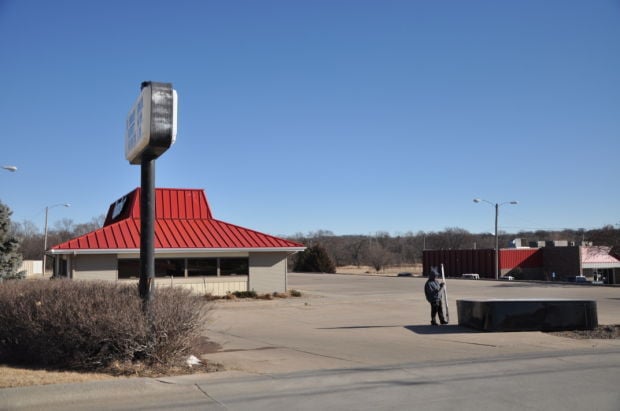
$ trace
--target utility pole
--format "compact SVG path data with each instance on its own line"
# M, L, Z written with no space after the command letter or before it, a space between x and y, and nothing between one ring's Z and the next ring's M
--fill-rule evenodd
M509 204L515 205L518 204L518 201L512 201L500 203L494 203L480 198L476 198L472 200L476 203L484 202L494 206L495 214L495 219L494 223L495 229L495 252L494 271L495 279L498 280L499 278L500 265L499 264L500 260L499 255L500 251L499 246L498 218L500 205Z

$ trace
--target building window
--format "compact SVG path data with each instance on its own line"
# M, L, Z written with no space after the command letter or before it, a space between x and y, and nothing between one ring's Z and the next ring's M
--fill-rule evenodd
M184 259L155 259L155 277L184 277L185 275L184 271L185 261Z
M220 275L249 275L249 258L219 258L220 268Z
M118 279L140 278L140 259L118 259Z
M184 268L185 264L183 259L155 259L155 277L185 277ZM118 279L140 278L140 259L118 259Z
M207 258L203 259L187 259L187 266L188 276L217 276L217 258Z
M212 276L245 275L249 275L249 258L206 258L188 259L179 258L175 259L155 259L155 277L184 277L187 263L187 276ZM125 279L140 278L140 259L118 259L118 279ZM218 264L219 266L219 274L218 273Z

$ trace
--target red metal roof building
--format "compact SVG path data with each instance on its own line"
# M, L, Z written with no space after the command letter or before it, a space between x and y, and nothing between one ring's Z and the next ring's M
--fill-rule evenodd
M245 281L245 287L235 284L236 288L269 292L286 290L286 256L305 249L302 244L269 235L218 220L213 217L203 190L157 188L156 193L155 244L156 276L171 278L178 282L204 284L205 291L220 294L231 289L219 286L214 290L207 290L206 283L238 283ZM48 254L56 257L55 274L77 279L108 279L113 280L140 277L137 272L140 244L140 187L110 204L103 228L51 247ZM195 277L204 277L200 282Z

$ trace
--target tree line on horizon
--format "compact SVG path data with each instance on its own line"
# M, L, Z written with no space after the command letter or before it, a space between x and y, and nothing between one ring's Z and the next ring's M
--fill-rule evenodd
M312 249L311 253L322 261L321 267L331 269L332 266L370 266L378 271L389 266L403 266L421 264L423 250L450 249L495 249L495 236L490 233L476 234L457 227L450 227L440 231L422 231L391 235L387 232L382 231L369 235L337 235L327 229L305 234L299 233L286 238L303 244ZM522 238L528 241L556 241L563 240L579 244L586 242L596 245L613 247L615 255L620 256L620 228L609 225L596 229L576 229L521 231L514 233L500 232L499 237L500 248L509 247L512 240ZM15 239L17 246L13 247L23 260L41 260L43 255L44 241L44 234L32 221L10 222L10 209L0 203L4 212L1 219L5 222L5 236ZM103 214L85 223L77 223L67 218L60 220L48 228L47 243L48 247L82 235L102 227L105 219ZM305 264L312 264L312 260L299 253L290 263L301 261Z
M495 249L495 236L491 233L475 234L461 228L452 227L440 231L426 232L420 231L416 233L410 232L393 236L386 232L378 232L373 235L337 235L327 230L320 230L306 234L298 233L288 239L305 244L314 255L322 253L317 249L322 249L336 266L371 266L377 271L390 266L403 266L421 264L424 250L452 249ZM514 233L500 232L498 237L500 248L510 247L513 240L517 238L525 239L525 243L543 241L567 241L575 244L590 243L595 246L611 246L615 255L620 256L620 229L608 224L598 229L576 229L521 231ZM305 261L305 255L294 259L293 267L300 259Z
M45 235L31 220L25 220L22 222L11 222L11 232L19 244L18 252L21 253L24 260L41 260L43 256L43 252L45 240ZM88 223L76 223L71 219L65 218L54 223L53 227L48 227L47 242L48 247L61 243L90 232L102 227L105 219L104 214L98 217L94 217Z

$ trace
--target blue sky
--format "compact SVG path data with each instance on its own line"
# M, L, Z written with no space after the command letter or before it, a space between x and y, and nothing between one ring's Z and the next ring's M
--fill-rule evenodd
M1 165L17 165L17 173L0 170L0 200L13 209L13 221L30 220L42 228L45 206L68 202L73 206L50 209L50 224L67 217L80 224L106 212L110 203L140 185L140 167L130 165L124 158L124 122L144 80L172 82L180 97L177 143L156 162L156 186L205 189L215 218L272 234L287 235L326 229L338 234L403 233L458 227L477 233L493 231L493 207L471 201L476 196L494 203L515 200L520 204L500 207L501 231L598 227L620 223L618 178L620 174L620 4L619 0L498 1L298 0L268 1L66 1L0 0L0 71L4 83L0 95Z

